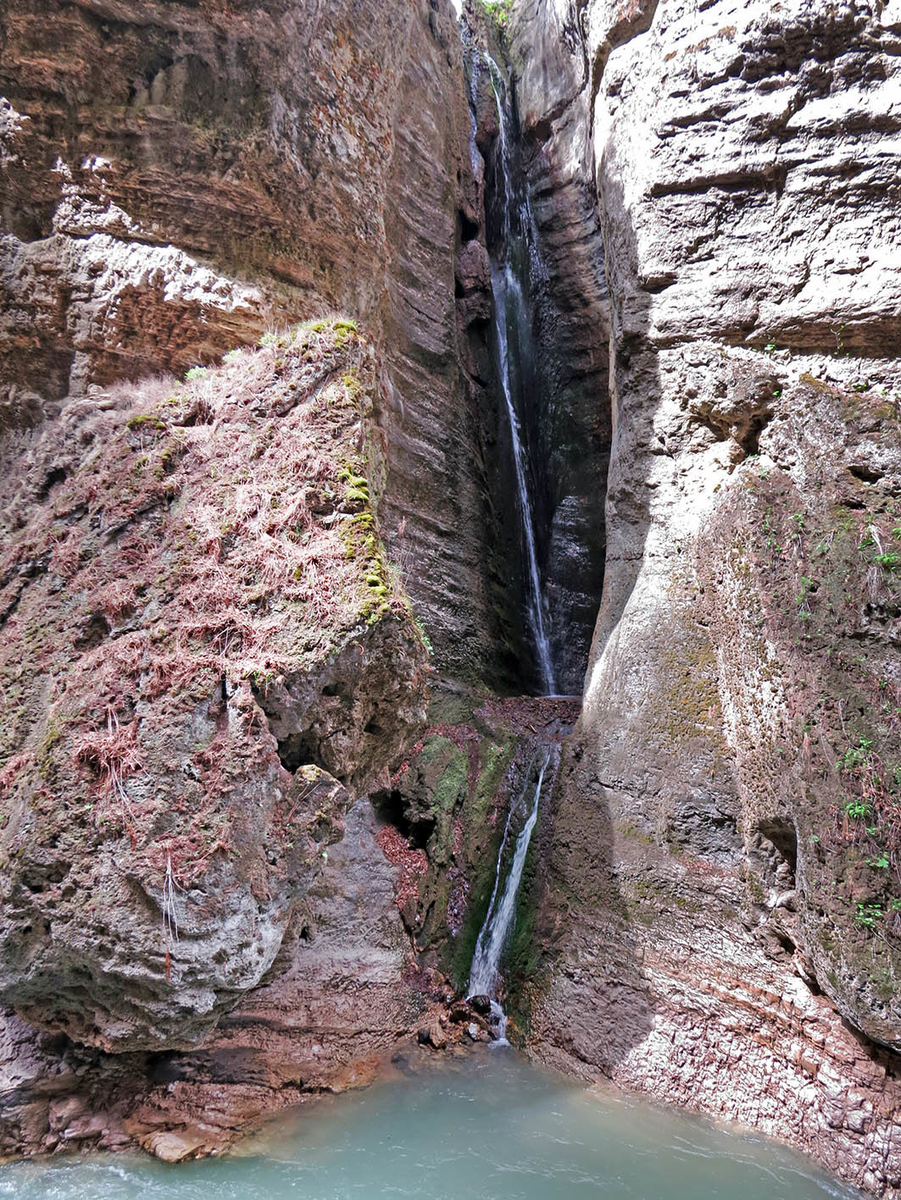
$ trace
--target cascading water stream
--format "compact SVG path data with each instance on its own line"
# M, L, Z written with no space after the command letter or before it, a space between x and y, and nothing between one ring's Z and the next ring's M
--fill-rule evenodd
M508 132L509 117L500 92L501 71L489 54L482 54L489 72L498 115L498 163L502 195L498 196L502 217L502 236L499 256L491 255L491 266L495 334L497 346L498 369L510 430L517 491L517 505L520 516L526 560L527 613L535 645L542 686L542 694L550 695L556 692L555 675L548 636L538 560L534 512L529 490L526 457L522 429L514 401L509 331L512 326L517 338L530 329L522 282L513 267L514 230L512 218L513 196L510 147ZM532 223L526 199L522 203L524 223Z
M495 341L498 375L509 425L524 558L526 616L535 650L542 696L554 695L556 686L539 565L534 506L530 495L528 461L523 427L516 403L517 394L528 413L528 379L524 366L533 352L530 314L526 296L530 282L527 232L535 233L527 192L516 194L511 144L515 118L505 102L504 78L496 62L486 53L480 54L489 74L497 112L498 127L494 200L500 215L500 235L490 256ZM511 802L497 860L494 885L488 909L478 937L470 972L469 997L488 996L495 1044L506 1045L507 1016L497 997L501 959L512 932L521 881L553 749L546 744L535 753L522 790Z
M501 957L511 931L519 888L532 835L536 822L544 778L551 758L551 750L546 748L534 787L530 794L531 771L522 792L511 805L498 857L494 887L486 916L477 940L470 973L469 996L487 995L491 1002L491 1019L499 1044L506 1044L506 1015L495 995ZM498 896L507 846L517 816L521 816L524 803L529 796L527 820L516 837L512 860L499 901Z

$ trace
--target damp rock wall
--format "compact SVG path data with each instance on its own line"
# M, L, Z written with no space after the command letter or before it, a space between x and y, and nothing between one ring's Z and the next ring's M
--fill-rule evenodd
M512 37L521 61L520 101L534 126L557 130L574 104L585 105L591 149L580 180L595 189L605 248L609 309L613 441L606 504L607 571L580 719L557 790L549 925L556 939L551 978L532 1030L536 1050L554 1060L752 1126L807 1148L844 1177L882 1194L897 1190L901 941L896 809L899 480L898 269L889 160L897 150L897 16L889 6L659 4L539 3L517 9Z

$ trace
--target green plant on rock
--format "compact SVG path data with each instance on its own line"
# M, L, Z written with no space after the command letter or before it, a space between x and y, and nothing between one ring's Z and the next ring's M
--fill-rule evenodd
M431 658L434 654L433 646L420 617L414 616L414 624L419 634L422 643Z
M891 549L875 556L873 560L875 564L890 572L901 570L901 553L893 549Z
M365 476L354 471L351 466L345 465L338 471L338 479L346 484L344 499L348 504L361 503L368 506L370 502L370 494L368 481Z
M144 413L134 415L128 418L126 425L128 429L133 431L148 430L162 430L166 428L165 422L155 413Z
M872 815L872 808L865 800L856 797L847 801L845 805L845 811L849 818L856 820L862 820Z
M501 31L506 30L510 22L513 6L513 0L478 0L488 19Z
M871 748L874 740L859 737L857 745L849 747L839 759L839 767L846 772L851 772L866 764L871 756Z
M875 929L878 922L882 921L884 917L884 913L881 904L875 903L867 903L859 902L856 908L855 919L858 925L871 930Z

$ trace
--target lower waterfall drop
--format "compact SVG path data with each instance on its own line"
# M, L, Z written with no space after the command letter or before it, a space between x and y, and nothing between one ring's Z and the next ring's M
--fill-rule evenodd
M506 1038L507 1016L496 995L500 961L512 930L517 898L532 835L537 819L542 789L553 751L547 747L537 753L543 756L537 779L532 787L534 759L523 788L511 803L497 860L495 882L485 919L478 937L470 971L468 997L487 996L490 1001L490 1023L496 1035L495 1045L509 1045ZM525 822L516 837L512 860L502 888L506 851L518 818L527 810Z

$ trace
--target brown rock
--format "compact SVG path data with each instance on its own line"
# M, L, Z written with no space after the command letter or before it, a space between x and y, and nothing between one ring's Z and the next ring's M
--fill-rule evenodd
M0 901L0 997L34 1023L107 1050L168 1049L196 1044L273 965L296 904L324 866L352 797L328 767L359 788L399 752L423 719L427 653L405 598L383 559L366 474L377 475L358 447L379 380L372 352L351 326L322 323L273 348L243 355L182 388L173 382L120 394L120 408L97 412L90 402L71 406L57 425L47 427L14 478L6 477L6 592L0 674L7 682L0 705L0 731L13 759L0 781ZM338 520L316 519L290 491L297 474L316 474L337 498ZM77 469L86 444L94 447L93 468ZM27 680L22 671L24 639L31 646ZM31 503L24 525L9 516Z
M194 1126L188 1126L180 1130L157 1131L142 1141L143 1148L161 1160L172 1163L181 1162L208 1152L217 1144L209 1136L212 1131Z

